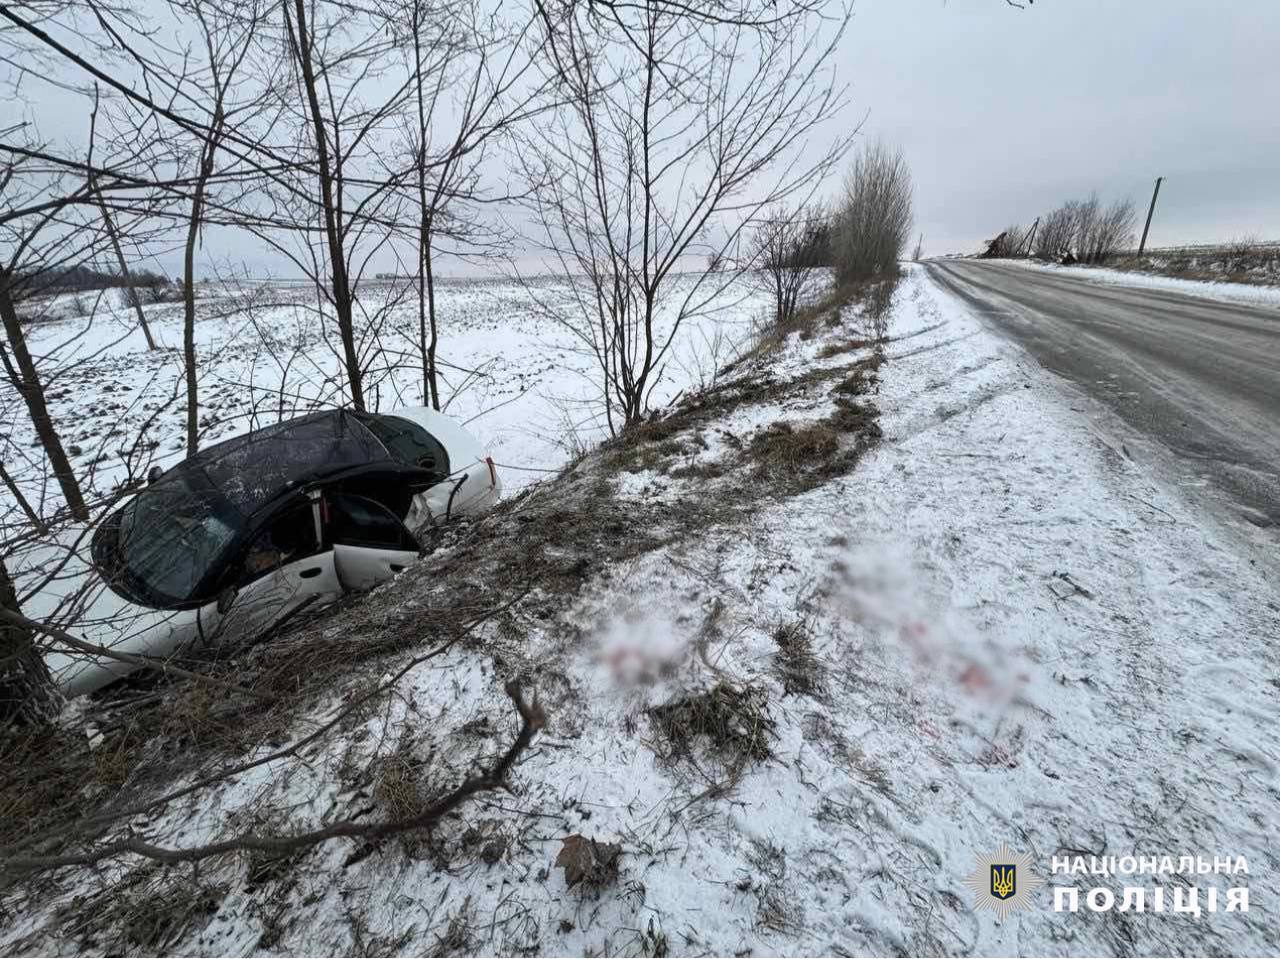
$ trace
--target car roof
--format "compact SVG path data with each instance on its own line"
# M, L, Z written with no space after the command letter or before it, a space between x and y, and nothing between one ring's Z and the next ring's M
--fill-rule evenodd
M215 490L225 498L227 504L244 517L252 515L283 492L346 470L382 464L397 465L388 450L354 413L344 410L327 410L274 424L205 448L165 473L153 486L158 487L181 479L186 485Z

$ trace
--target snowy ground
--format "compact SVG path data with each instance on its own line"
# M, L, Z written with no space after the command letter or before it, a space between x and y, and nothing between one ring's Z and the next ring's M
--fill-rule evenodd
M1203 523L1189 504L1127 460L1051 379L913 269L897 292L878 396L884 439L848 473L794 495L770 495L739 517L588 571L580 590L539 597L538 607L410 672L381 706L298 758L271 763L133 825L155 841L193 844L272 816L297 829L380 801L374 781L350 771L378 752L409 756L445 780L508 743L515 728L497 679L517 670L534 679L551 722L514 773L511 794L474 802L424 843L391 842L349 866L350 846L333 843L263 879L241 857L192 871L113 866L94 876L63 875L61 891L10 895L6 946L62 952L150 948L181 953L904 954L1263 954L1275 951L1276 851L1280 597L1239 543ZM1049 891L1002 923L971 909L963 878L1002 843L1031 855L1045 879L1052 855L1247 856L1250 913L1053 913ZM620 512L673 517L690 497L729 497L734 477L708 471L777 420L806 424L831 413L832 395L817 381L752 401L674 438L669 459L621 474L614 492ZM773 725L767 757L727 774L710 754L671 759L648 709L726 683L760 692ZM88 917L84 899L110 884L127 917L198 884L207 906L157 933ZM597 888L569 887L554 858L572 833L621 846L620 875ZM825 352L852 332L848 324L807 341L794 336L757 371L786 381L851 359ZM433 581L456 555L446 549L367 600L382 620L432 602ZM534 489L523 508L539 523L565 505ZM353 676L306 728L342 707L369 677ZM779 640L801 633L807 653ZM1096 877L1119 895L1122 879Z

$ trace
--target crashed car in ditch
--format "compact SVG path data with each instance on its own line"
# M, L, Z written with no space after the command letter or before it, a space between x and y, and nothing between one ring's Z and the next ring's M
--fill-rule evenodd
M502 491L494 464L474 437L447 416L423 407L383 414L331 409L283 422L214 445L159 474L89 534L90 569L75 590L59 598L78 638L134 656L166 657L195 646L244 640L278 625L302 609L333 601L345 592L368 589L392 577L420 556L420 546L410 529L485 510L498 500ZM70 697L92 692L140 667L108 657L53 651L45 659L61 690Z

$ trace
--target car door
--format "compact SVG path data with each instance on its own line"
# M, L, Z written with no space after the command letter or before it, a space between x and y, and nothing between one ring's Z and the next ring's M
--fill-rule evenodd
M419 558L420 550L418 544L398 516L386 506L367 497L346 493L328 492L325 497L325 542L332 545L337 580L345 590L366 590L388 580Z
M326 547L321 534L319 501L304 501L275 515L257 528L239 559L236 584L221 597L219 604L225 611L217 630L220 639L246 639L273 627L305 608L330 602L340 596L343 588L337 575L333 550Z

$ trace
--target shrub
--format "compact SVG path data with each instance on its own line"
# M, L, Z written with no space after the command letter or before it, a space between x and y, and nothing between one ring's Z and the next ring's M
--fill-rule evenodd
M782 327L791 322L800 308L811 303L824 278L823 272L819 270L827 240L826 215L820 208L790 210L779 206L769 212L756 227L752 237L752 256L757 266L756 281L769 294L774 306L774 323Z
M1095 192L1085 201L1069 201L1043 217L1035 239L1033 253L1038 258L1049 260L1075 259L1087 263L1103 263L1133 241L1138 213L1132 198L1120 198L1104 210Z
M857 156L845 182L843 200L835 219L832 242L837 278L843 283L897 271L897 264L906 246L913 223L912 201L913 189L909 169L900 148L892 150L882 142L868 143Z

